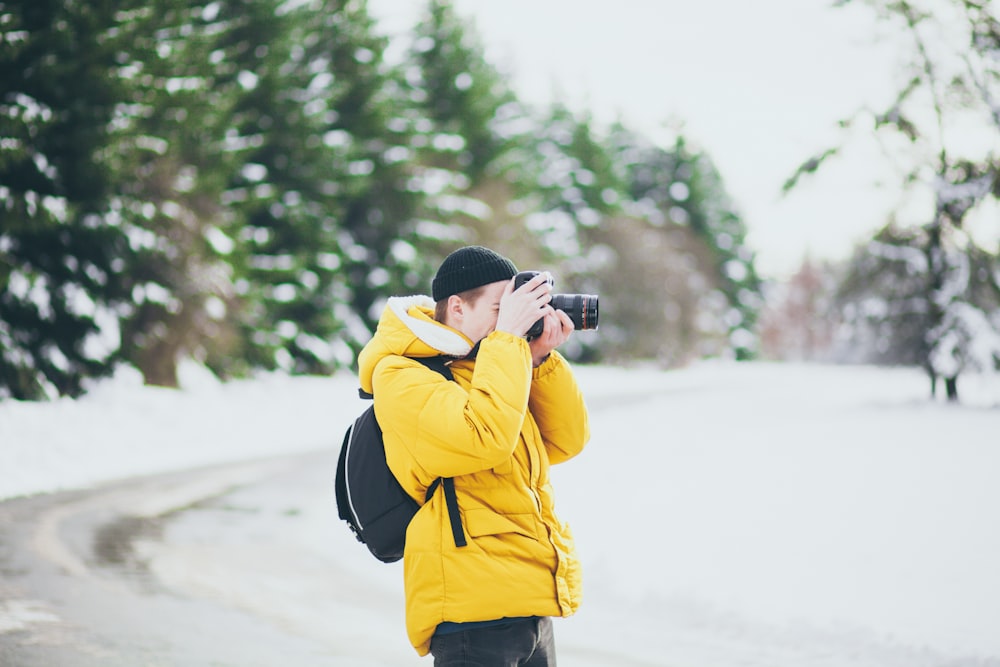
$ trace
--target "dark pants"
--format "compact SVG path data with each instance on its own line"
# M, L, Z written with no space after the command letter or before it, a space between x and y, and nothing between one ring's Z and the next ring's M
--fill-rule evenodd
M518 620L500 625L476 628L445 634L439 634L432 637L431 648L435 667L554 667L556 663L555 647L551 619L547 617Z

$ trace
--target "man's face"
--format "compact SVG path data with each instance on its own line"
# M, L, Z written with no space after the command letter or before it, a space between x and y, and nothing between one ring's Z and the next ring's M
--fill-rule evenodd
M479 297L474 302L462 301L462 318L457 328L475 343L483 339L495 329L498 318L500 300L509 281L503 280L485 286Z

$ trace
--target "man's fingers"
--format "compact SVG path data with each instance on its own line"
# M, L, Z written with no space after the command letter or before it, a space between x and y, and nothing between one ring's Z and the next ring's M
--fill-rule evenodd
M555 310L556 314L561 322L563 330L571 331L575 330L575 325L572 320L568 314L561 310Z

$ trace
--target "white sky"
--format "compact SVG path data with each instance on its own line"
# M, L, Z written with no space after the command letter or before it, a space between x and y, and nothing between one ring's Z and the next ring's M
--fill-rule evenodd
M877 188L877 148L857 146L785 199L780 194L781 185L805 159L836 141L836 122L868 103L879 107L893 92L894 55L876 44L877 24L864 6L831 9L829 0L721 0L698 2L671 0L618 0L614 3L592 0L454 0L459 13L473 19L494 64L510 74L516 91L528 104L548 105L556 96L578 110L589 109L603 122L620 116L653 139L666 138L663 122L675 117L684 122L688 138L709 152L750 229L750 243L758 253L758 269L768 276L792 272L804 256L840 258L883 222L897 195ZM370 0L369 6L384 31L394 36L411 27L425 3L411 0Z

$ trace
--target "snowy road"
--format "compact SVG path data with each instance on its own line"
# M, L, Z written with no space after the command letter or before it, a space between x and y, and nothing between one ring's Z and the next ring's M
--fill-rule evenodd
M757 367L716 368L669 375L598 369L583 374L592 411L593 441L583 456L553 470L560 514L573 524L584 566L585 602L578 616L555 623L562 667L682 666L715 667L1000 667L1000 495L997 409L933 405L921 398L909 375L840 369ZM416 657L404 637L401 566L376 563L336 517L332 486L335 446L322 453L305 453L148 476L81 490L0 502L0 664L4 667L271 667L377 667L431 664ZM177 395L171 421L185 424ZM197 442L175 441L200 456ZM49 468L39 467L24 476L38 479Z
M236 485L244 485L311 464L313 457L226 466L165 475L109 485L101 489L9 501L0 505L0 665L7 667L110 667L214 665L218 666L325 665L352 664L334 660L333 652L227 604L226 600L186 595L160 582L150 568L155 553L170 552L170 525L199 510L199 504ZM192 567L211 567L213 563L190 563Z
M336 519L332 496L333 453L328 452L165 474L108 485L100 489L8 501L0 505L0 660L2 667L112 667L159 666L268 667L277 665L367 667L430 664L417 657L404 639L400 566L377 564ZM657 665L600 650L576 651L567 645L564 663L583 665Z
M111 485L92 492L73 492L0 503L0 624L0 665L7 667L108 667L163 666L268 667L277 665L375 667L430 664L416 657L404 640L399 566L376 564L336 519L331 494L332 452L155 476ZM575 666L688 665L669 656L696 656L704 665L815 666L859 665L913 667L925 665L1000 665L1000 660L964 660L918 646L907 646L859 628L820 629L804 624L779 627L711 607L694 599L638 599L596 585L583 611L574 619L557 621L561 665Z

